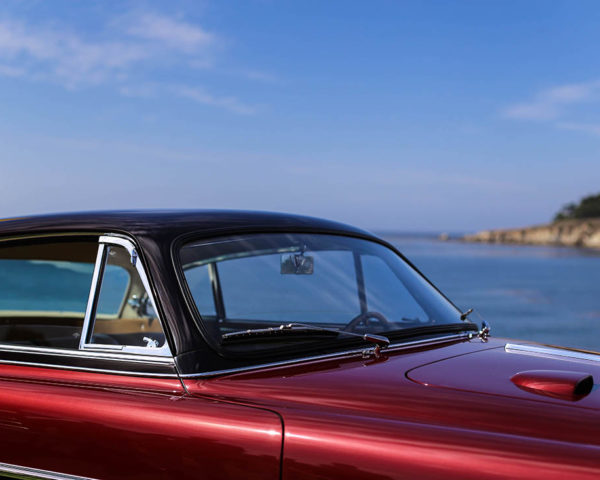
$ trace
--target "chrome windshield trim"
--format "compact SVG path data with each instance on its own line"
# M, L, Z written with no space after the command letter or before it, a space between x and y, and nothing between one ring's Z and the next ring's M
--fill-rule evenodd
M61 480L95 480L90 477L85 477L67 474L44 470L21 466L4 463L0 463L0 473L7 473L19 476L15 478L27 480L32 479Z
M46 363L29 362L25 361L9 360L0 359L0 365L8 365L29 366L54 369L65 370L84 371L93 373L112 374L128 376L146 377L169 378L176 379L180 377L177 374L163 373L150 373L107 369L88 367L84 367Z
M363 355L364 350L369 350L369 347L344 351L329 354L307 357L303 357L284 361L268 363L230 369L190 374L180 374L180 378L204 378L217 376L227 374L238 373L266 368L285 366L307 362L348 356ZM384 350L382 350L382 354L392 351L399 351L412 348L462 340L471 340L470 332L461 332L461 333L428 339L392 344Z
M564 357L573 359L591 361L596 362L600 362L600 353L590 353L553 347L538 346L532 345L513 344L507 343L504 348L507 353L527 354L528 355L549 357Z
M130 362L139 363L167 365L174 365L174 361L172 357L164 357L149 355L132 354L112 352L104 352L85 350L67 350L42 347L23 346L19 345L0 344L0 351L29 353L43 355L50 355L81 358L101 359L116 360L124 360Z

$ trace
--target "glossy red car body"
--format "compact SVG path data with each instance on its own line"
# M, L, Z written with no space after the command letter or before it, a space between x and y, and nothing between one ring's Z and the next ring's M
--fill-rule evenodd
M395 345L377 355L352 352L245 367L210 375L195 375L192 365L205 359L184 340L194 325L179 293L170 258L173 237L195 230L179 216L177 225L171 225L171 234L147 227L158 220L150 214L143 218L131 214L41 218L7 222L0 234L11 238L26 233L119 231L128 234L140 247L167 326L174 359L172 374L135 371L134 359L124 372L82 364L59 364L38 352L16 360L0 348L0 470L30 478L166 479L283 479L287 480L362 479L578 479L600 479L600 394L592 380L600 377L600 357L585 353L474 335L449 335ZM214 213L228 228L270 231L280 228L363 234L338 226L318 224L298 217L235 217ZM204 225L206 232L225 227ZM593 384L580 386L591 377Z

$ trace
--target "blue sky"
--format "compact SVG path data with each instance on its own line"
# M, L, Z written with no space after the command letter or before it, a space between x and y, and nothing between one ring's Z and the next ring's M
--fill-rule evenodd
M600 190L600 67L597 50L600 42L600 7L596 1L414 1L303 1L251 0L240 1L98 2L3 0L0 11L0 217L55 211L127 208L241 208L284 211L327 217L376 230L472 230L546 222L565 203Z

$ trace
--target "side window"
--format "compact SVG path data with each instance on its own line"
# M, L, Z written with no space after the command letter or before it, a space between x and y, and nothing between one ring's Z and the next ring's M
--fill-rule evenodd
M120 313L126 300L126 295L131 281L130 274L126 269L117 265L109 264L105 266L103 274L103 284L105 287L97 307L97 316L105 318L116 318Z
M146 289L139 272L136 257L131 255L127 249L119 245L105 245L105 260L94 320L90 326L91 332L86 347L92 347L96 345L101 348L111 346L120 347L142 347L154 349L165 346L166 340L151 297Z
M0 244L0 343L28 346L74 349L78 348L88 300L98 246L97 241L57 241L44 243L10 244Z

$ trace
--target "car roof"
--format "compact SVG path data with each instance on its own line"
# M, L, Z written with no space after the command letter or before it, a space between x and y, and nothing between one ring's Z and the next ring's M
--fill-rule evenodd
M372 237L368 232L345 224L312 217L282 213L236 210L132 210L128 211L104 211L63 213L0 219L0 236L32 233L75 232L108 232L123 233L135 236L145 236L174 237L189 233L205 232L210 233L256 230L287 230L337 232Z

